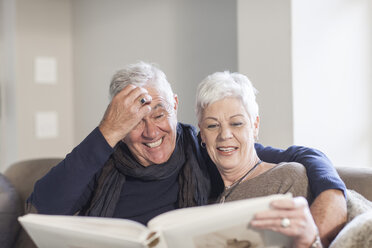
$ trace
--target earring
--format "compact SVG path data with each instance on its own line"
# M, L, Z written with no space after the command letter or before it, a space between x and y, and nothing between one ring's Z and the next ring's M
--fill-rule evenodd
M206 145L202 140L200 144L203 149L204 147L205 149Z

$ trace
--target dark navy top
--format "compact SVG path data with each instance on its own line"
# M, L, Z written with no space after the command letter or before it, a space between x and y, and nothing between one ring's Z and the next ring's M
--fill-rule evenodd
M67 155L65 159L52 169L35 184L34 190L27 201L35 206L39 214L74 215L90 202L99 174L105 163L114 151L106 141L99 129L95 128L84 140ZM118 202L113 217L130 219L145 224L152 218L160 214L177 208L178 185L177 174L164 180L152 181L145 181L127 176ZM326 156L317 150L298 146L292 146L286 150L277 149L256 144L255 146L257 153L261 160L272 163L287 162L291 161L303 164L306 168L313 196L317 196L321 192L328 189L340 189L345 193L346 187Z

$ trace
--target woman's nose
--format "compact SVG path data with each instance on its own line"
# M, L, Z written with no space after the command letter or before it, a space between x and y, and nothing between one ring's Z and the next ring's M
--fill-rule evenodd
M233 137L231 130L229 127L223 127L222 125L220 133L220 138L223 140L229 139Z

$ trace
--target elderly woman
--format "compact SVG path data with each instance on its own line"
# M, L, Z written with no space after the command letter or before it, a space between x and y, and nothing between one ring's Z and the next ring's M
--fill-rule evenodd
M202 142L202 147L206 148L211 159L215 164L222 178L225 188L217 201L221 203L240 199L256 197L272 194L291 192L295 198L290 200L272 202L272 210L258 213L250 224L254 227L276 231L293 237L294 247L321 247L317 227L311 215L307 202L312 202L312 197L310 192L305 168L301 164L295 163L287 163L273 164L262 161L257 155L254 145L259 129L259 123L258 106L255 99L255 90L251 83L246 76L236 73L218 72L209 76L199 84L197 92L197 104L196 108Z

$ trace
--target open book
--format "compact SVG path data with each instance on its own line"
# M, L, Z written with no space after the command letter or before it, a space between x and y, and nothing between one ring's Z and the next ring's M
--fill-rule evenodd
M167 248L199 248L272 247L290 247L291 239L279 233L268 231L256 230L250 227L249 223L255 213L269 208L269 204L273 199L291 198L290 194L284 195L274 195L219 204L174 210L160 215L150 220L147 227L139 223L130 220L98 217L72 216L29 214L18 218L20 222L39 248L98 248L107 247L111 248L134 247L142 248L146 247Z

